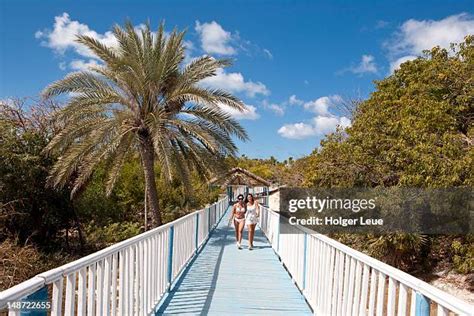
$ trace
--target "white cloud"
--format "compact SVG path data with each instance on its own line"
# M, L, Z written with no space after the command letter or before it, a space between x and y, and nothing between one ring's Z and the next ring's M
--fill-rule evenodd
M316 116L313 120L314 127L313 127L316 134L321 135L322 135L333 132L336 130L337 126L340 126L344 128L350 126L350 120L347 118L343 116L344 117L326 116Z
M340 117L339 126L343 127L341 128L346 128L351 126L352 124L351 120L348 118L344 116L342 117Z
M314 113L322 115L326 115L329 114L329 108L335 106L339 103L343 101L342 97L338 95L331 95L329 96L324 96L312 101L306 102L303 105L304 109L305 109Z
M66 70L68 64L70 68L77 70L83 70L87 68L87 65L95 65L99 59L94 53L85 46L77 42L77 36L81 35L88 36L97 40L106 46L114 48L118 47L118 42L112 32L108 31L102 34L97 32L84 23L71 19L69 14L65 12L61 15L55 17L52 28L46 28L35 33L35 38L41 41L42 45L50 48L56 53L63 56L68 52L73 52L85 59L76 59L68 63L63 60L59 64L60 70ZM188 52L194 48L192 42L184 41L184 45ZM139 24L133 27L137 33L145 28L145 24Z
M271 93L264 84L260 82L246 81L241 73L227 73L222 69L218 69L215 76L204 79L200 83L204 86L212 88L221 89L225 90L232 93L244 93L250 97L254 97L257 95L268 95Z
M264 108L268 109L273 112L277 115L279 116L283 116L285 112L285 106L283 105L268 102L267 100L263 100L262 104Z
M266 56L270 59L273 59L273 55L270 51L270 50L264 48L263 51Z
M66 62L63 61L58 64L60 65L58 65L61 70L65 71L67 69L67 65Z
M474 33L474 18L470 15L466 13L452 15L440 20L419 20L411 19L403 23L395 39L391 44L393 45L390 49L396 53L399 51L416 55L420 54L423 50L431 48L438 45L445 48L449 47L450 43L463 41L465 36Z
M232 34L224 30L221 25L214 21L207 23L202 24L198 21L196 21L195 30L199 34L201 42L201 46L204 51L210 54L214 53L222 55L232 55L236 54L236 50L230 45L232 38Z
M451 43L462 42L467 35L474 34L474 17L466 13L460 13L462 14L452 15L440 20L418 20L412 19L408 20L401 25L398 31L393 38L385 43L390 55L390 71L392 72L399 67L401 63L421 55L422 51L438 46L448 49Z
M288 100L288 103L291 105L303 105L305 101L298 99L296 95L291 95Z
M287 104L303 106L305 110L312 112L317 115L308 122L301 122L283 125L277 132L283 137L291 139L301 139L313 136L321 136L335 131L338 126L345 128L351 125L350 119L344 116L338 116L331 113L331 109L343 101L342 96L336 95L324 96L314 100L306 102L297 98L296 95L291 95L288 100Z
M309 137L314 135L314 131L313 126L303 123L297 123L293 124L286 124L281 127L278 131L278 135L279 134L283 137L291 139L301 139Z
M70 68L74 70L86 71L90 70L90 67L97 66L101 65L94 59L90 59L87 61L79 59L76 60L74 60L69 63Z
M338 126L345 128L350 126L350 121L347 117L325 116L320 115L313 118L310 124L305 123L301 122L292 124L285 124L278 130L278 134L285 138L294 139L302 139L314 136L321 136L335 131Z
M349 69L352 72L356 74L373 73L377 73L378 70L374 60L375 60L374 56L370 55L362 55L362 57L360 63L356 66Z
M417 56L408 55L399 58L391 62L390 63L390 73L392 73L396 70L399 69L401 64L407 61L413 60L417 58Z
M86 47L76 42L77 36L80 35L87 35L100 41L105 45L114 47L117 46L117 42L111 31L109 31L103 34L100 34L95 31L90 29L88 25L72 20L67 12L55 17L55 21L52 29L45 29L41 31L37 31L35 34L35 38L42 40L41 44L48 47L60 54L64 54L66 51L71 50L82 56L90 58L96 58L96 56Z
M255 120L259 118L260 116L257 112L257 110L255 106L249 105L245 105L245 107L244 111L240 111L225 104L220 103L219 107L223 110L229 114L234 118L238 120Z

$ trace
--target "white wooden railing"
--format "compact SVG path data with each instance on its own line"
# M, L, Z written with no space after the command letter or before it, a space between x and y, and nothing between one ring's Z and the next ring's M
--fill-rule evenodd
M285 233L280 233L280 214L271 210L266 207L262 207L260 226L267 237L275 251L312 308L316 315L418 315L436 315L440 316L449 315L474 315L474 306L466 303L449 294L442 291L425 282L323 235L299 226L285 225Z
M147 315L154 312L155 307L185 266L201 247L224 214L228 206L227 196L212 205L154 229L52 270L45 272L0 293L0 311L10 303L19 301L46 287L50 296L44 300L51 300L51 315ZM10 309L9 315L20 315L18 310Z

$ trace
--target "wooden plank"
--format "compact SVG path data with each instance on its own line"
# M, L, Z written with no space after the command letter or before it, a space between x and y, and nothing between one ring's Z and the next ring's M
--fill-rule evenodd
M84 268L79 271L78 280L78 294L77 311L77 315L86 315L87 309L87 272L86 268Z
M402 283L401 282L399 286L399 290L398 307L397 316L406 316L407 306L407 299L408 287Z
M363 316L367 314L367 304L369 285L369 278L370 270L369 266L364 264L363 270L363 274L361 288L361 295L359 309L359 315Z
M378 272L378 280L377 297L376 314L377 316L381 316L383 315L383 311L385 298L385 285L386 281L385 276L382 272Z
M96 315L103 315L102 311L103 303L103 289L104 269L104 262L103 260L99 262L98 262L96 267L97 269L96 291Z
M62 277L60 279L54 282L53 285L53 293L52 297L51 314L53 316L57 316L62 315L62 305L63 285L64 281Z
M323 248L324 256L323 266L322 273L322 281L321 300L321 304L320 302L322 313L324 314L328 314L327 305L328 301L327 300L329 277L328 272L329 272L330 252L330 246L326 244L325 243Z
M395 314L396 291L396 281L391 277L389 277L389 282L387 300L387 316L394 316Z
M449 311L447 309L440 305L438 305L437 308L437 316L447 316L449 315Z
M339 278L340 280L339 274L339 270L340 252L337 250L335 250L334 274L333 277L333 291L332 300L331 302L332 308L331 310L333 315L337 315L337 307L338 303L337 301L339 289Z
M368 316L373 316L375 312L375 302L377 287L377 274L378 274L376 270L372 268L371 271L369 295L368 312Z
M412 289L410 294L411 294L410 312L410 316L416 316L416 291Z
M111 287L111 314L116 316L117 312L117 294L118 274L118 253L117 253L113 255L112 260L112 266Z
M342 306L343 301L343 297L344 277L344 269L345 259L346 257L344 253L339 251L339 255L338 274L338 287L337 300L336 315L338 316L342 315L343 305Z
M104 266L103 287L103 300L102 311L104 315L110 315L111 291L110 285L111 281L111 263L112 259L111 257L107 257L104 261Z
M355 278L354 300L353 307L353 313L355 314L359 311L360 299L361 282L362 276L362 265L360 261L357 261L356 267Z
M330 255L329 272L328 277L329 285L327 288L328 295L326 297L327 305L328 303L326 310L327 310L329 314L334 314L334 309L332 304L333 300L332 299L333 295L335 298L336 294L334 292L334 278L335 254L336 250L332 247L330 249Z
M74 315L75 313L75 300L76 278L76 273L70 273L66 278L66 294L65 309L64 311L66 315Z
M345 255L344 276L344 283L343 288L344 286L342 301L343 301L342 306L341 314L339 315L347 315L346 312L348 305L349 297L348 299L349 293L349 285L350 271L350 267L351 257L347 255Z
M95 291L96 271L96 265L94 264L88 267L88 286L87 293L88 291L87 315L91 316L95 315L95 295L96 295Z
M118 314L120 316L124 315L125 309L125 295L126 297L125 288L125 284L126 262L126 251L122 251L118 253L119 257L119 265L118 269L119 273L119 279L118 300L118 305L119 303Z
M139 263L137 273L140 275L137 279L139 283L138 287L139 289L139 293L137 297L138 302L139 314L145 314L146 306L145 307L146 301L146 288L145 284L146 280L146 261L145 257L146 245L146 241L144 241L139 244L138 249L138 253Z

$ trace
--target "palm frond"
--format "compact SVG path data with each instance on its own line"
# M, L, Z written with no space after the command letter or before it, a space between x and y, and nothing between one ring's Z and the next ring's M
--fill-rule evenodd
M208 178L222 166L223 156L237 154L237 148L232 138L248 141L248 135L240 124L220 107L224 105L242 111L246 108L242 101L228 92L218 89L205 88L199 83L204 79L215 76L218 70L230 65L230 61L206 56L195 59L186 66L182 65L185 58L184 33L174 29L171 33L165 34L163 23L154 34L148 23L140 29L135 28L131 22L126 22L124 26L115 25L112 30L117 44L111 47L89 36L78 36L77 41L86 47L101 60L100 65L92 68L90 72L74 72L48 86L43 92L44 97L69 94L70 98L65 107L57 112L54 118L64 126L52 139L45 150L60 155L50 173L48 184L57 187L63 187L72 183L72 194L76 194L88 181L99 163L105 164L107 169L106 190L109 195L120 174L123 164L130 155L131 151L137 150L145 137L153 147L155 160L160 166L164 178L169 180L176 178L181 179L188 194L191 188L191 174L196 173L201 177Z

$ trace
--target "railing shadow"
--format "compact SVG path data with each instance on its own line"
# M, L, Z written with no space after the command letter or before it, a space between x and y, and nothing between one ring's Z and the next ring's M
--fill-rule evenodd
M160 305L156 315L190 314L205 315L209 310L210 306L215 290L221 263L225 246L234 242L233 228L225 226L220 226L212 233L212 237L204 247L205 255L200 255L195 257L186 268L181 276L174 286L169 294Z

